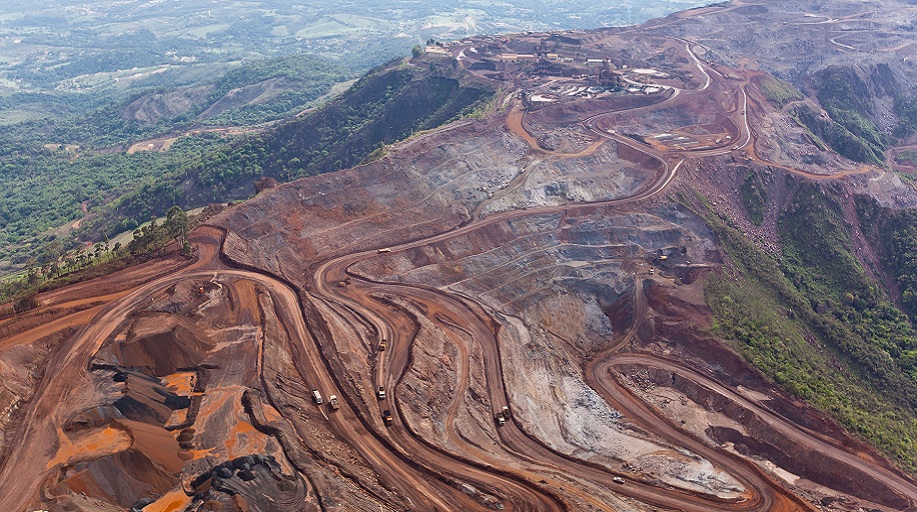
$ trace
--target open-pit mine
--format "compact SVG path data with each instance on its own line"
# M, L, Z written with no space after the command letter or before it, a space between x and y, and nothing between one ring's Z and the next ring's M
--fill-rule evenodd
M788 76L834 59L859 59L864 65L888 62L900 79L917 53L917 36L901 27L901 17L917 17L913 7L888 3L823 3L821 10L782 0L762 3L733 2L680 13L639 27L478 38L434 46L400 65L422 71L444 68L451 78L497 90L491 109L401 141L367 164L270 188L198 226L190 235L194 257L168 256L112 275L38 295L38 308L0 320L0 510L5 511L553 511L714 511L917 510L917 486L909 475L861 439L769 380L714 336L703 286L709 276L730 270L716 235L698 213L698 203L728 214L762 246L774 245L772 212L760 228L744 220L738 186L744 169L764 169L779 181L831 182L845 192L871 195L888 207L914 206L917 195L887 168L857 163L813 142L785 109L766 100L759 84L770 72ZM769 43L766 53L749 50L746 37L801 41L796 49Z

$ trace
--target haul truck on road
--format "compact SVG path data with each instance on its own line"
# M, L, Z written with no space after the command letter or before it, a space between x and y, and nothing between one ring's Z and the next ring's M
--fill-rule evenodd
M333 394L329 396L329 407L333 410L339 410L340 406L339 405L338 399L336 395Z
M312 393L313 398L316 404L320 405L324 402L323 401L321 394L318 389L314 389Z
M502 426L506 424L506 420L510 418L510 412L508 406L503 406L500 412L496 415L495 419L498 426Z

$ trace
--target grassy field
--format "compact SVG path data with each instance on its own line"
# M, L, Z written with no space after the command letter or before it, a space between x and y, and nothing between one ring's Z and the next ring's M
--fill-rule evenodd
M349 27L334 20L330 20L296 31L295 36L301 38L320 38L332 36L342 36L363 31L357 27Z
M189 35L200 38L204 38L210 34L219 33L227 30L232 26L229 24L213 24L197 27L190 28L185 32Z

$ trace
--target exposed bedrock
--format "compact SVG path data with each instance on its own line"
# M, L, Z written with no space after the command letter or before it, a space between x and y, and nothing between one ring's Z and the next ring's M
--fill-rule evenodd
M616 366L617 371L645 389L650 385L661 388L672 388L705 410L722 415L731 420L735 424L711 424L703 431L709 439L718 444L730 444L739 452L746 455L770 460L786 471L830 488L861 497L886 506L898 509L906 508L910 504L893 489L870 473L851 466L811 446L797 442L775 426L773 421L762 417L753 410L743 404L748 399L737 394L724 395L680 373L657 367L634 364Z

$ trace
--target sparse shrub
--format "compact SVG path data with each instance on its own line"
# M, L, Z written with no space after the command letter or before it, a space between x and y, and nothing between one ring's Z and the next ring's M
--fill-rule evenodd
M756 172L749 172L743 180L740 189L741 193L742 203L750 221L758 227L763 223L767 202L767 195L766 186L760 174Z
M34 293L22 297L13 302L13 308L16 313L20 313L25 312L38 307L38 303L35 297Z

